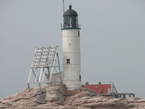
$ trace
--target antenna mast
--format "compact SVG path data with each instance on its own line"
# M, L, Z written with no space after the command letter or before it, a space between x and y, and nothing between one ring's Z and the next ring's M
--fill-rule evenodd
M63 1L63 15L65 11L65 5L64 0Z

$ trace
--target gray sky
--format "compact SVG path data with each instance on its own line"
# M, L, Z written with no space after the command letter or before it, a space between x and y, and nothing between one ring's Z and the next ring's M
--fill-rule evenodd
M81 33L81 51L82 85L87 81L91 84L96 84L100 81L104 84L108 84L110 80L114 82L118 92L123 93L135 93L137 97L145 97L145 29L145 0L72 0L73 9L77 11L79 15L79 22L82 26ZM59 51L61 65L62 63L62 41L60 23L64 22L63 21L62 12L63 14L62 5L62 0L0 0L0 68L0 98L2 98L18 92L26 88L27 86L27 81L28 77L35 47L52 46L59 45ZM66 0L65 9L68 9L70 2L69 0Z

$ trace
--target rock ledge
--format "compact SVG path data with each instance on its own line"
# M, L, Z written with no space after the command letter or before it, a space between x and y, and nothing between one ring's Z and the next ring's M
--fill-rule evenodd
M66 86L62 84L58 84L60 85L51 86L47 85L42 87L38 87L34 88L26 89L18 93L7 97L1 100L0 101L0 109L145 109L145 98L138 98L134 97L123 99L119 98L107 97L97 96L97 94L95 92L88 89L81 88L81 89L71 91L67 91Z

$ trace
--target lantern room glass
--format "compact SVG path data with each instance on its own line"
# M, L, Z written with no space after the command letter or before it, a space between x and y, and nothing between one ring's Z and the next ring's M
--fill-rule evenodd
M78 16L64 16L64 29L68 29L67 28L71 29L72 28L73 29L78 28Z

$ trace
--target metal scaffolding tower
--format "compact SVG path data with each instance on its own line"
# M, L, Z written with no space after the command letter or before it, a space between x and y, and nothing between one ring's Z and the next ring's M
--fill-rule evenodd
M32 63L29 76L28 81L27 87L29 88L29 84L32 83L38 83L38 86L41 86L41 83L45 83L49 84L52 83L52 79L53 73L58 73L60 74L59 77L61 82L62 82L61 78L60 63L59 63L58 48L60 47L56 46L53 47L51 46L47 47L36 47Z

